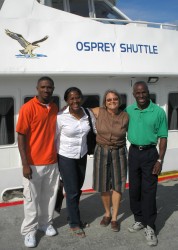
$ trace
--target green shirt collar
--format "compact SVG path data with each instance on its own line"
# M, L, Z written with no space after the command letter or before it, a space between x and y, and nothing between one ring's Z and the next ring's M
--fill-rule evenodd
M152 112L154 109L154 105L152 101L150 99L150 103L149 106L145 109L142 110L140 109L139 108L136 101L134 104L133 105L135 110L139 110L142 112Z

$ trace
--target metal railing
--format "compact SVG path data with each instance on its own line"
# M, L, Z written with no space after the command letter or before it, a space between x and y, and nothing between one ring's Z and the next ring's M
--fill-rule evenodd
M167 29L174 30L178 31L178 25L173 24L161 23L150 22L142 21L125 20L117 19L98 18L90 18L90 19L101 22L107 24L112 24L125 25L130 24L138 26L143 26L162 29Z

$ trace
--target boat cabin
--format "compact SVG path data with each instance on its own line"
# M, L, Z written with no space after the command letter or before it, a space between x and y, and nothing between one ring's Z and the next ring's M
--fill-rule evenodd
M149 86L151 99L163 108L167 114L169 131L168 147L162 172L173 171L178 171L177 149L178 131L178 48L178 27L174 25L136 21L130 19L116 7L115 1L101 0L0 0L0 29L1 41L0 52L1 56L0 65L0 160L0 199L2 200L7 190L16 189L22 187L22 172L20 155L18 151L17 138L15 131L19 110L21 106L36 94L36 82L42 75L48 75L53 78L55 84L54 99L60 110L65 104L63 96L65 91L68 87L75 86L81 89L84 95L84 107L94 107L102 105L102 97L107 89L116 89L122 96L122 109L134 102L132 91L133 83L139 80L145 80ZM23 48L19 42L12 37L20 35L30 43L40 40L37 47L23 55ZM92 186L92 173L93 155L88 156L86 179L83 189L90 190Z

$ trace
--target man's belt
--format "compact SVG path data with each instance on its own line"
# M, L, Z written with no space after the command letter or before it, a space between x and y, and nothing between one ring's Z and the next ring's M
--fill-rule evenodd
M139 145L131 144L131 146L137 148L139 150L145 150L156 147L157 146L153 144L147 145Z

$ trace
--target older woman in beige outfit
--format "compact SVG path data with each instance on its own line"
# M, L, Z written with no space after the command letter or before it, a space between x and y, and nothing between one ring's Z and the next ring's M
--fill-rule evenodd
M101 193L102 202L105 209L105 213L100 223L101 226L108 226L111 222L111 229L114 231L118 231L118 223L117 219L121 198L122 192L124 191L126 182L127 172L126 133L128 125L128 117L127 113L119 109L121 104L121 100L120 96L116 91L108 90L105 94L103 100L103 107L92 108L92 110L96 118L96 127L97 133L96 140L97 144L95 149L94 158L93 183L93 189ZM112 205L112 211L110 210Z

